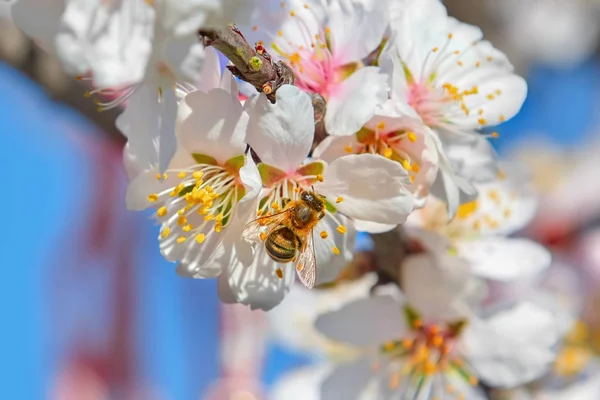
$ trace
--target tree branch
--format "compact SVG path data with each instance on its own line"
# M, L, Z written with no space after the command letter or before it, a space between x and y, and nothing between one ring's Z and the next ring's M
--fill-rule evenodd
M294 78L292 70L281 61L274 62L264 47L258 43L253 47L249 44L241 32L234 24L223 30L199 30L198 33L202 39L205 46L213 46L229 59L234 65L227 67L235 76L253 85L257 91L265 93L271 102L275 103L275 95L278 88L285 84L293 84Z

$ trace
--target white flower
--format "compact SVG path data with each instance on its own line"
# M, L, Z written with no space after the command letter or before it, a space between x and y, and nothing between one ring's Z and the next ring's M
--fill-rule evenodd
M259 169L265 189L261 192L257 215L273 214L281 210L283 197L295 200L301 191L314 189L316 193L326 196L326 206L325 215L314 228L314 244L317 268L316 284L334 280L341 268L352 258L354 230L348 223L348 217L380 223L402 223L413 208L412 196L405 188L408 184L408 175L399 164L371 154L351 155L337 159L328 165L324 162L307 160L314 136L314 124L312 103L308 95L295 87L287 85L278 89L276 104L271 104L263 94L248 103L250 118L247 140L260 159ZM230 285L238 301L259 308L270 309L281 301L295 278L294 265L278 263L271 259L261 244L256 251L254 264L249 268L234 266L230 271Z
M239 249L248 246L240 237L243 226L255 209L255 200L261 186L258 170L250 157L245 156L245 136L248 118L236 96L224 89L218 88L207 93L198 91L188 94L183 101L189 112L178 125L177 138L177 150L166 172L161 175L155 164L144 170L130 184L126 197L128 208L135 209L157 207L156 216L161 222L160 244L162 253L169 261L180 261L178 272L186 276L201 277L215 277L219 275L222 267L234 253L241 257L249 253ZM139 161L153 158L140 152L135 159ZM146 144L146 150L151 150L152 144ZM249 263L251 258L244 261Z
M442 258L455 256L465 261L473 273L484 278L503 281L510 281L534 275L550 266L551 255L546 248L527 238L509 238L503 237L520 230L526 226L535 215L537 200L526 183L517 178L523 171L511 171L505 168L494 182L476 185L479 193L475 199L460 206L454 219L449 223L445 204L432 197L425 208L417 211L410 216L406 224L408 236L416 240L429 251Z
M382 56L386 63L387 70L392 76L392 96L405 100L417 111L425 123L441 134L447 133L468 134L483 127L495 125L512 118L519 110L525 98L527 89L525 81L512 73L512 67L504 55L483 39L481 29L460 22L447 16L443 6L438 0L424 0L411 2L403 12L401 20L396 21L393 38Z
M322 288L308 289L299 283L292 285L291 290L281 304L268 313L272 335L276 341L295 351L300 351L318 356L345 357L353 352L349 348L328 340L315 330L314 323L317 317L321 314L338 309L345 304L356 299L366 297L377 280L376 274L370 273L354 281L341 281L332 287L326 286Z
M381 103L387 99L387 87L385 75L381 74L378 67L364 67L362 61L382 43L387 21L382 0L377 6L368 8L356 1L331 1L327 2L315 0L304 1L296 0L282 2L278 0L266 0L259 6L259 24L246 34L248 38L264 44L271 56L282 60L292 68L295 78L294 84L304 91L321 95L327 102L327 109L325 117L325 126L328 134L339 135L352 134L360 129L371 117L377 104Z
M378 154L384 157L400 163L409 174L411 184L406 188L415 196L415 207L423 207L438 172L438 152L432 132L408 106L400 110L397 102L388 101L377 108L374 116L358 131L354 134L349 136L330 136L318 145L312 156L329 162L349 154ZM389 226L385 229L385 224L381 230L389 230Z
M447 311L449 303L455 302L460 281L452 282L453 290L444 287L444 278L435 279L433 283L427 279L434 271L425 258L405 267L402 281L405 288L417 287L403 297L380 296L359 300L346 305L338 311L322 315L316 322L317 329L332 339L363 348L371 356L341 367L331 375L323 386L322 398L355 398L345 385L350 382L355 393L373 381L378 382L380 399L455 399L457 395L470 399L484 398L476 386L479 379L494 387L513 387L540 377L548 368L554 357L553 349L560 336L559 317L547 310L532 303L522 302L506 309L483 311L469 317L456 315L454 319ZM341 392L348 395L338 396Z

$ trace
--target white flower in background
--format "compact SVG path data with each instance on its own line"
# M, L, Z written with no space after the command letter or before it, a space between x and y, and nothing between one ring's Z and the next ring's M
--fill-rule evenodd
M316 284L327 282L336 278L342 268L352 257L355 230L348 223L348 217L379 223L403 223L413 208L412 197L405 187L409 184L408 175L399 164L378 156L369 154L351 155L337 159L328 165L324 162L307 160L314 136L313 107L309 96L296 87L285 85L278 90L276 104L271 104L264 94L247 103L250 118L247 141L262 162L258 165L265 188L260 195L257 215L272 215L282 210L284 197L294 201L302 190L312 190L321 195L326 196L324 216L313 230L317 269ZM248 269L238 264L231 267L229 284L237 301L255 308L270 309L281 301L295 278L293 263L281 264L271 259L261 243L256 250L254 263Z
M509 0L501 3L494 0L487 0L486 5L490 10L490 14L500 22L502 35L515 50L523 57L529 61L539 62L559 67L570 67L582 62L592 56L600 38L600 26L597 22L600 15L600 7L591 0Z
M529 186L521 179L522 171L510 171L505 168L494 182L477 185L478 195L473 201L463 204L459 207L454 219L449 222L445 204L431 197L426 207L411 214L406 225L406 232L409 237L418 241L425 249L442 258L455 256L465 261L474 275L494 280L509 281L534 275L550 266L551 258L549 251L530 239L504 237L522 229L531 221L536 212L537 200Z
M373 118L354 134L349 136L329 136L318 145L313 154L315 158L329 162L349 154L377 154L401 164L408 173L411 183L407 188L415 197L415 207L421 207L425 204L429 191L438 173L438 153L436 143L436 139L431 131L409 107L399 110L398 103L390 101L378 107ZM375 229L366 229L373 224L364 222L369 225L358 225L357 228L372 231ZM381 231L390 230L393 226L381 225Z
M478 379L493 387L511 388L538 378L545 373L554 358L553 349L561 334L558 317L551 312L530 302L522 302L504 309L483 310L469 316L452 313L449 304L467 303L456 300L471 284L465 280L455 279L448 285L447 278L452 276L436 269L427 257L420 255L404 265L402 279L403 287L412 289L403 296L378 296L353 302L336 311L322 315L316 322L317 329L333 340L338 340L364 349L366 357L353 363L340 366L322 385L322 398L335 398L354 399L367 385L377 382L380 399L458 399L486 399L477 387Z
M443 5L438 0L423 0L409 3L402 14L402 19L393 25L393 37L382 55L386 71L391 75L392 97L407 101L417 112L426 124L441 134L457 134L462 137L484 127L496 125L513 117L519 110L526 96L527 86L522 78L512 73L512 66L503 54L482 38L482 31L477 27L462 23L447 16Z
M186 276L201 277L217 277L221 272L222 266L228 264L223 259L231 256L234 250L237 256L246 255L245 263L251 262L250 246L240 238L243 226L255 209L255 199L261 187L260 176L251 158L245 156L246 145L245 137L248 118L235 94L220 88L216 88L207 93L199 91L192 92L183 99L187 111L183 120L179 122L176 134L178 148L165 173L160 174L155 164L141 172L130 184L126 198L128 208L137 210L152 207L157 208L156 215L161 222L160 245L162 254L170 261L179 261L178 272ZM145 146L130 146L129 150L135 153L138 148L148 151L155 150L150 142ZM137 153L137 161L152 159L152 155ZM247 251L239 250L248 246ZM137 143L130 140L129 145Z
M377 278L373 272L355 280L337 282L331 286L327 285L321 288L308 289L299 283L292 285L291 290L281 304L268 313L272 338L282 345L294 351L306 353L314 355L318 358L325 356L338 359L347 357L353 353L352 349L329 340L316 331L314 325L315 321L320 314L338 309L345 304L351 301L368 296L371 288L376 284Z
M494 48L489 42L483 40L480 28L465 24L447 16L444 6L438 0L407 1L398 19L392 22L392 36L381 56L382 69L390 75L391 98L403 103L407 103L417 112L424 122L438 134L441 141L439 150L442 155L446 152L445 147L459 141L475 140L479 129L499 124L513 117L519 110L526 96L527 88L525 81L512 73L513 67L502 53ZM459 190L468 195L476 194L467 179L456 175L448 161L440 156L440 184L444 186L442 198L449 204L451 217L459 201Z
M303 1L297 0L288 1L266 0L260 4L257 25L249 29L242 29L247 37L264 46L272 57L282 60L292 68L295 78L294 84L304 91L321 95L327 102L325 125L328 134L343 135L355 133L370 119L377 105L387 99L386 75L381 74L378 67L364 66L362 61L382 43L387 25L387 17L383 1L377 3L378 7L366 7L359 2L350 0L325 2L316 0Z

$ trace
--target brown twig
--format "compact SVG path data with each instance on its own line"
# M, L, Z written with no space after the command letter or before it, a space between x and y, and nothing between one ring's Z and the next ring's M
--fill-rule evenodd
M294 78L292 70L286 65L280 61L274 62L264 47L258 43L253 47L247 41L241 32L234 24L223 30L199 30L198 33L206 46L213 46L229 59L234 65L227 67L235 76L251 84L260 92L265 93L271 102L275 103L275 95L278 88L285 84L293 84Z

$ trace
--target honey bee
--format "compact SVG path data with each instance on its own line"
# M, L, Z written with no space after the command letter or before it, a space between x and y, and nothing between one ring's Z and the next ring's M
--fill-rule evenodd
M281 263L295 262L295 268L301 281L310 289L314 286L316 279L316 259L314 251L313 229L325 215L324 210L325 206L324 197L312 191L302 191L298 201L287 198L282 199L283 210L277 214L261 217L245 225L242 236L246 239L257 242L264 242L266 253L275 261ZM282 277L280 269L277 276Z

